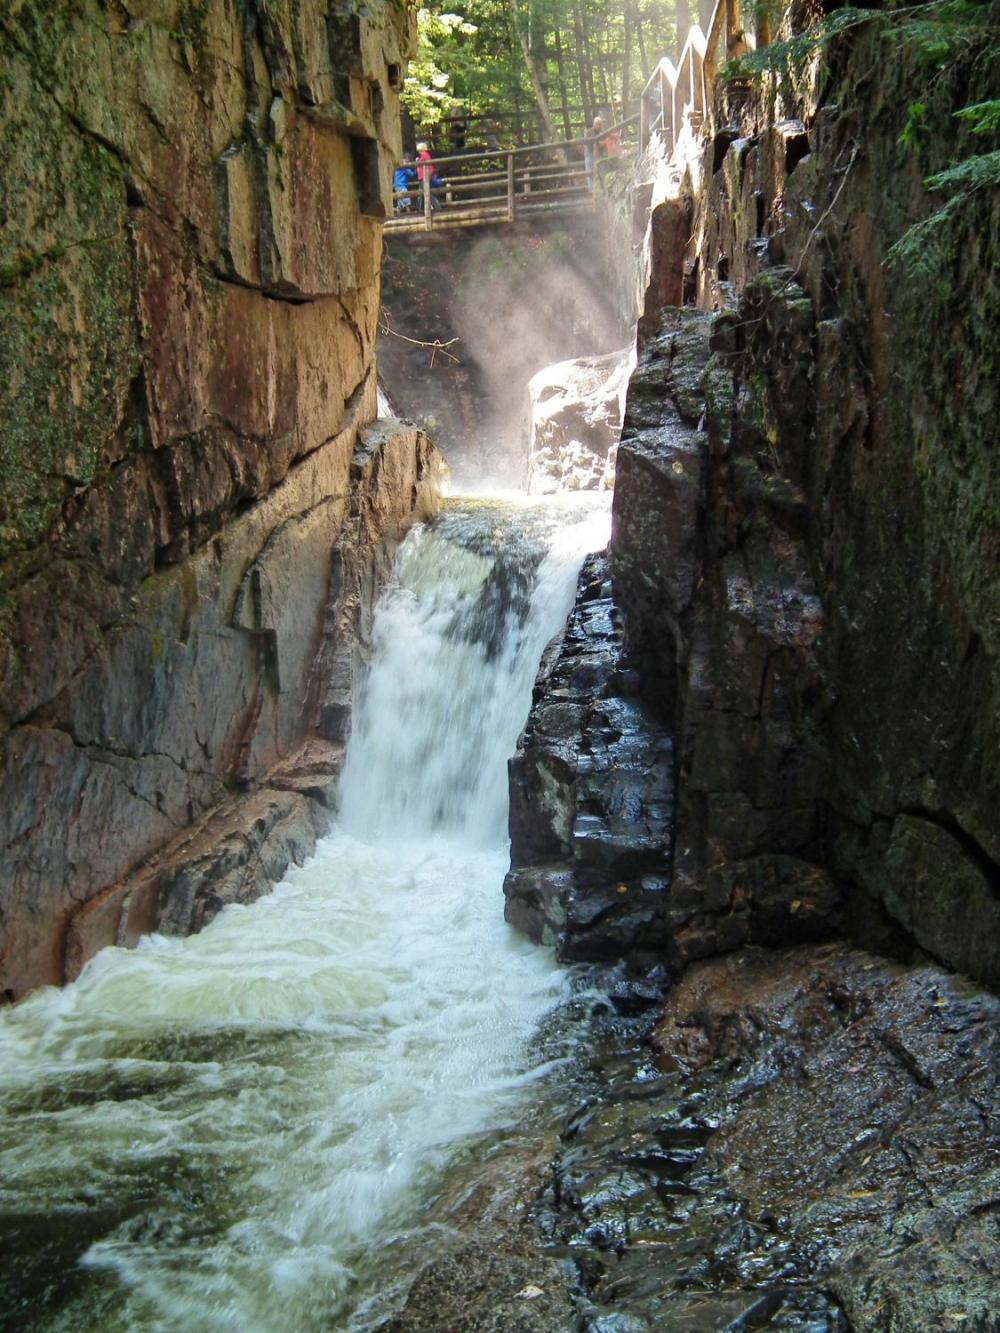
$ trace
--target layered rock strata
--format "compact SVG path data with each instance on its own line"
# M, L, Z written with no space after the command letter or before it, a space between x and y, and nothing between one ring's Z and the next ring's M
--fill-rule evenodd
M611 554L615 593L644 700L676 735L675 894L702 893L703 920L678 940L678 953L693 958L753 940L790 941L845 928L868 945L910 955L925 952L994 986L1000 983L1000 615L997 528L1000 482L992 439L998 404L993 364L998 313L995 200L979 194L965 205L968 245L953 231L936 254L929 281L888 262L890 245L929 208L921 179L930 167L900 145L905 107L920 98L920 71L898 59L886 85L878 35L862 27L837 45L820 104L803 95L782 120L758 102L726 92L717 111L718 135L704 150L691 244L683 245L676 202L660 219L618 459ZM965 96L986 92L996 58L969 48ZM949 107L932 103L927 151L953 152ZM683 291L717 312L663 305ZM926 338L929 316L943 331L939 341Z
M670 723L677 746L677 811L672 893L697 907L676 936L676 952L684 959L707 956L746 943L793 943L821 937L838 926L839 893L825 865L822 818L830 768L823 728L827 698L817 642L824 622L806 548L806 506L800 488L755 456L755 439L739 417L730 368L711 346L724 336L706 311L667 309L647 336L630 389L614 499L611 556L615 593L646 696ZM781 344L783 320L795 321L795 303L759 335ZM783 404L794 413L796 365L787 372Z
M957 104L989 96L997 81L997 47L973 35L948 78L929 86L920 65L887 50L877 23L855 29L834 45L813 94L774 109L766 105L723 106L723 128L704 154L702 195L697 204L692 278L702 303L717 307L714 372L728 380L732 426L726 497L755 490L757 514L780 502L798 532L810 583L825 609L816 647L826 701L816 711L829 764L818 807L825 860L849 890L848 924L865 940L897 947L912 945L996 987L1000 979L1000 468L995 443L1000 385L994 372L1000 295L996 190L971 195L925 253L919 270L892 260L891 245L933 208L924 177L982 148L954 116ZM919 155L906 147L906 108L916 102L926 114Z
M509 765L511 801L511 870L505 881L506 919L542 942L554 944L561 958L615 958L633 950L654 951L666 947L671 923L667 897L672 808L672 746L670 736L637 697L637 679L623 661L620 619L613 606L606 557L589 557L581 573L577 601L564 632L549 646L540 670L528 722Z
M373 426L380 223L398 142L397 89L410 36L407 15L393 6L259 5L252 0L156 0L146 5L64 4L46 10L15 0L0 17L7 207L0 224L2 467L0 531L0 993L13 999L34 985L72 975L100 943L131 942L143 928L193 929L230 897L247 898L307 847L315 826L312 797L327 788L345 732L351 664L394 540L431 505L437 461L425 437L405 424Z
M593 602L594 571L585 577L553 670L543 665L529 722L511 767L512 870L507 882L508 918L571 957L623 956L642 949L658 952L672 967L749 943L787 944L819 939L842 927L842 896L825 860L823 811L830 775L823 726L827 701L817 641L824 620L805 545L805 502L793 483L762 471L736 409L731 365L710 346L733 332L701 310L666 310L648 330L630 388L615 485L610 566L614 582ZM616 862L594 861L583 892L581 840L595 793L579 784L579 772L611 790L631 771L636 791L614 797ZM627 763L612 745L592 759L585 691L612 696L628 689L627 725L599 714L596 722L627 738ZM658 896L631 915L628 864L650 856L647 800L656 812L655 849L640 898L654 885ZM577 939L587 912L604 924L587 946ZM794 366L785 379L787 411L794 412ZM633 932L607 930L618 914L632 922ZM638 795L651 782L656 795ZM572 696L575 679L586 685Z

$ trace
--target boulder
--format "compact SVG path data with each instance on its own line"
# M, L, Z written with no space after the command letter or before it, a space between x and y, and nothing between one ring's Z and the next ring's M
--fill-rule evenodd
M673 752L669 734L635 695L635 679L623 662L620 621L611 599L606 556L589 556L581 574L577 601L564 632L548 650L539 675L529 718L510 766L511 870L505 881L506 919L542 942L553 944L562 958L616 958L635 950L654 950L665 945L672 810Z
M534 494L546 494L561 490L608 489L614 484L615 462L628 380L635 358L631 347L615 353L560 362L543 368L528 383L529 407L528 490Z

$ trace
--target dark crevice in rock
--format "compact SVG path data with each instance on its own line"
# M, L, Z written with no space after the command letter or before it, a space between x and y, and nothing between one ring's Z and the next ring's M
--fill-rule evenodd
M732 127L725 127L717 132L713 141L713 150L712 171L713 175L720 170L732 144L739 138L739 129Z
M215 278L221 282L244 288L258 293L267 299L294 305L307 305L319 300L326 299L330 294L304 292L289 284L284 285L278 284L255 283L218 264L211 263L206 266Z
M946 831L960 846L963 852L978 870L995 895L1000 896L1000 866L976 838L964 828L951 812L918 807L902 806L899 811L900 814L926 821Z

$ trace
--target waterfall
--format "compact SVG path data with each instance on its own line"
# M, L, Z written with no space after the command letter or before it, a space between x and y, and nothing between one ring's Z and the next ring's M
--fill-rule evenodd
M438 521L409 535L375 619L372 666L361 686L338 820L313 857L259 903L228 907L202 934L186 939L151 936L135 950L105 949L72 986L42 991L0 1017L0 1325L50 1330L360 1330L393 1276L399 1237L414 1227L457 1153L516 1118L546 1065L531 1037L567 989L564 972L502 921L501 885L506 866L506 763L526 714L540 651L568 613L582 555L606 539L607 510L583 499L544 505L496 501L451 501Z

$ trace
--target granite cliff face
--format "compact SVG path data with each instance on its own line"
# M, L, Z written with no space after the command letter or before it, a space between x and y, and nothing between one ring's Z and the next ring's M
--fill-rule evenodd
M920 99L924 77L913 60L887 59L879 33L863 26L835 43L810 95L748 99L746 88L722 95L715 134L697 167L693 209L673 200L654 213L651 275L618 456L611 562L615 602L624 619L626 666L640 675L642 701L673 734L676 750L674 833L661 847L661 873L671 880L672 955L678 964L748 943L793 943L841 932L904 957L923 952L992 986L1000 984L1000 606L995 335L1000 307L996 192L977 195L948 239L942 264L927 277L886 263L891 244L931 207L922 178L960 152L947 88L929 100L926 142L918 158L900 142L907 107ZM961 98L982 99L996 83L996 53L970 50L961 71ZM700 307L676 308L682 292Z
M437 457L422 433L375 418L374 345L384 200L399 147L397 91L410 35L407 12L392 5L196 0L38 5L12 0L0 18L5 203L0 222L0 875L0 992L8 997L74 973L101 943L130 942L145 928L193 929L230 897L250 898L309 845L345 739L352 664L393 543L412 519L432 507Z
M771 563L782 587L786 627L797 634L798 667L784 704L799 730L789 761L800 768L787 806L813 810L819 857L846 889L846 926L868 941L905 949L908 942L994 986L1000 982L1000 637L997 519L1000 481L995 443L998 390L993 363L999 302L996 193L983 192L948 237L942 264L928 276L886 262L891 244L930 208L922 177L974 145L955 139L951 84L929 98L926 144L918 158L900 141L907 107L921 98L924 77L913 60L887 60L880 34L866 27L835 45L814 99L799 106L802 121L747 110L706 152L695 230L694 279L703 304L717 308L704 382L710 455L701 512L709 518L702 572L725 569L727 548L746 564L758 532L770 533ZM955 78L972 101L996 87L997 52L972 49ZM732 597L708 577L693 600L718 626ZM702 858L705 865L726 859L726 845ZM753 575L750 583L767 598L767 578ZM775 697L765 677L761 713ZM684 673L691 688L699 677L695 665ZM710 820L694 824L710 840Z

